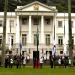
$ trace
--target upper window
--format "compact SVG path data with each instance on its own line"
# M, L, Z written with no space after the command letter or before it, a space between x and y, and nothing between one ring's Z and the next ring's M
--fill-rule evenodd
M27 34L22 34L22 44L24 47L27 43Z
M50 45L50 34L46 34L46 45Z
M10 43L10 39L11 41L11 46L15 45L14 44L14 35L9 35L8 40L9 45ZM11 36L11 40L10 38Z
M3 21L1 19L0 21L0 26L4 25L3 24Z
M72 29L74 26L73 25L73 21L71 21L71 23Z
M45 18L45 23L46 25L50 25L50 18Z
M11 44L13 47L14 41L14 36L11 36Z
M38 45L37 44L39 45L39 34L37 35L38 34L34 34L34 45ZM37 39L38 39L38 40L37 41Z
M72 42L74 46L74 36L72 36Z
M10 20L10 26L13 27L14 27L14 20Z
M58 27L62 27L62 21L58 21Z
M22 18L22 24L25 25L27 24L27 18L25 17L26 18Z
M0 36L0 45L2 45L2 36Z
M33 18L33 25L39 25L39 18Z
M58 36L58 45L63 45L63 36Z

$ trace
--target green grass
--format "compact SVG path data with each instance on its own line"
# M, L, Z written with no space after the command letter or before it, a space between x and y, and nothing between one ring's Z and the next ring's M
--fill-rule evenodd
M51 69L50 67L43 67L43 69L34 69L31 67L22 68L16 69L15 67L11 69L9 68L0 68L0 75L75 75L75 67L71 68L65 68L67 69L63 68L57 68L53 69L55 68Z

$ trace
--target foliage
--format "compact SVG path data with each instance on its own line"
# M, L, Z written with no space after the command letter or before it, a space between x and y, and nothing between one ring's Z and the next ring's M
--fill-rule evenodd
M50 5L56 6L60 13L61 12L65 12L63 11L67 12L68 6L68 0L36 0L39 1L45 4ZM8 11L15 11L16 7L20 5L25 5L34 1L37 1L35 0L8 0ZM0 11L4 11L4 1L6 0L0 0ZM71 0L72 2L72 12L75 12L75 11L74 8L75 10L75 6L74 3L75 5L75 0Z

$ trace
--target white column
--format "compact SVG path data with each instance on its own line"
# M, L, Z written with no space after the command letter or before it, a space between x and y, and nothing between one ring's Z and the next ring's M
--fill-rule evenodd
M19 16L17 16L17 20L16 29L16 42L17 48L19 48L20 40L20 27L19 20Z
M44 45L45 44L45 40L44 29L44 16L41 16L41 43L40 41L41 45Z
M29 29L28 40L28 44L31 44L32 43L31 38L32 34L31 33L31 14L29 17Z

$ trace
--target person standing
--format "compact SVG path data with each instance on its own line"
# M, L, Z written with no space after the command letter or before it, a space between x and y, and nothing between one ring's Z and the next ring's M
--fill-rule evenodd
M13 60L14 59L10 58L10 68L12 68L13 64Z
M9 67L8 66L8 56L6 56L5 59L5 68Z
M66 69L67 64L67 60L66 55L64 59L64 65Z
M24 57L23 61L23 65L25 68L26 64L26 57Z
M61 66L61 58L59 58L58 61L59 66Z
M53 68L53 57L51 55L51 68Z
M43 64L43 55L40 59L40 68L42 68Z
M69 57L69 65L71 68L71 59Z
M18 69L20 65L20 60L21 62L19 54L16 58L16 65L17 69Z

